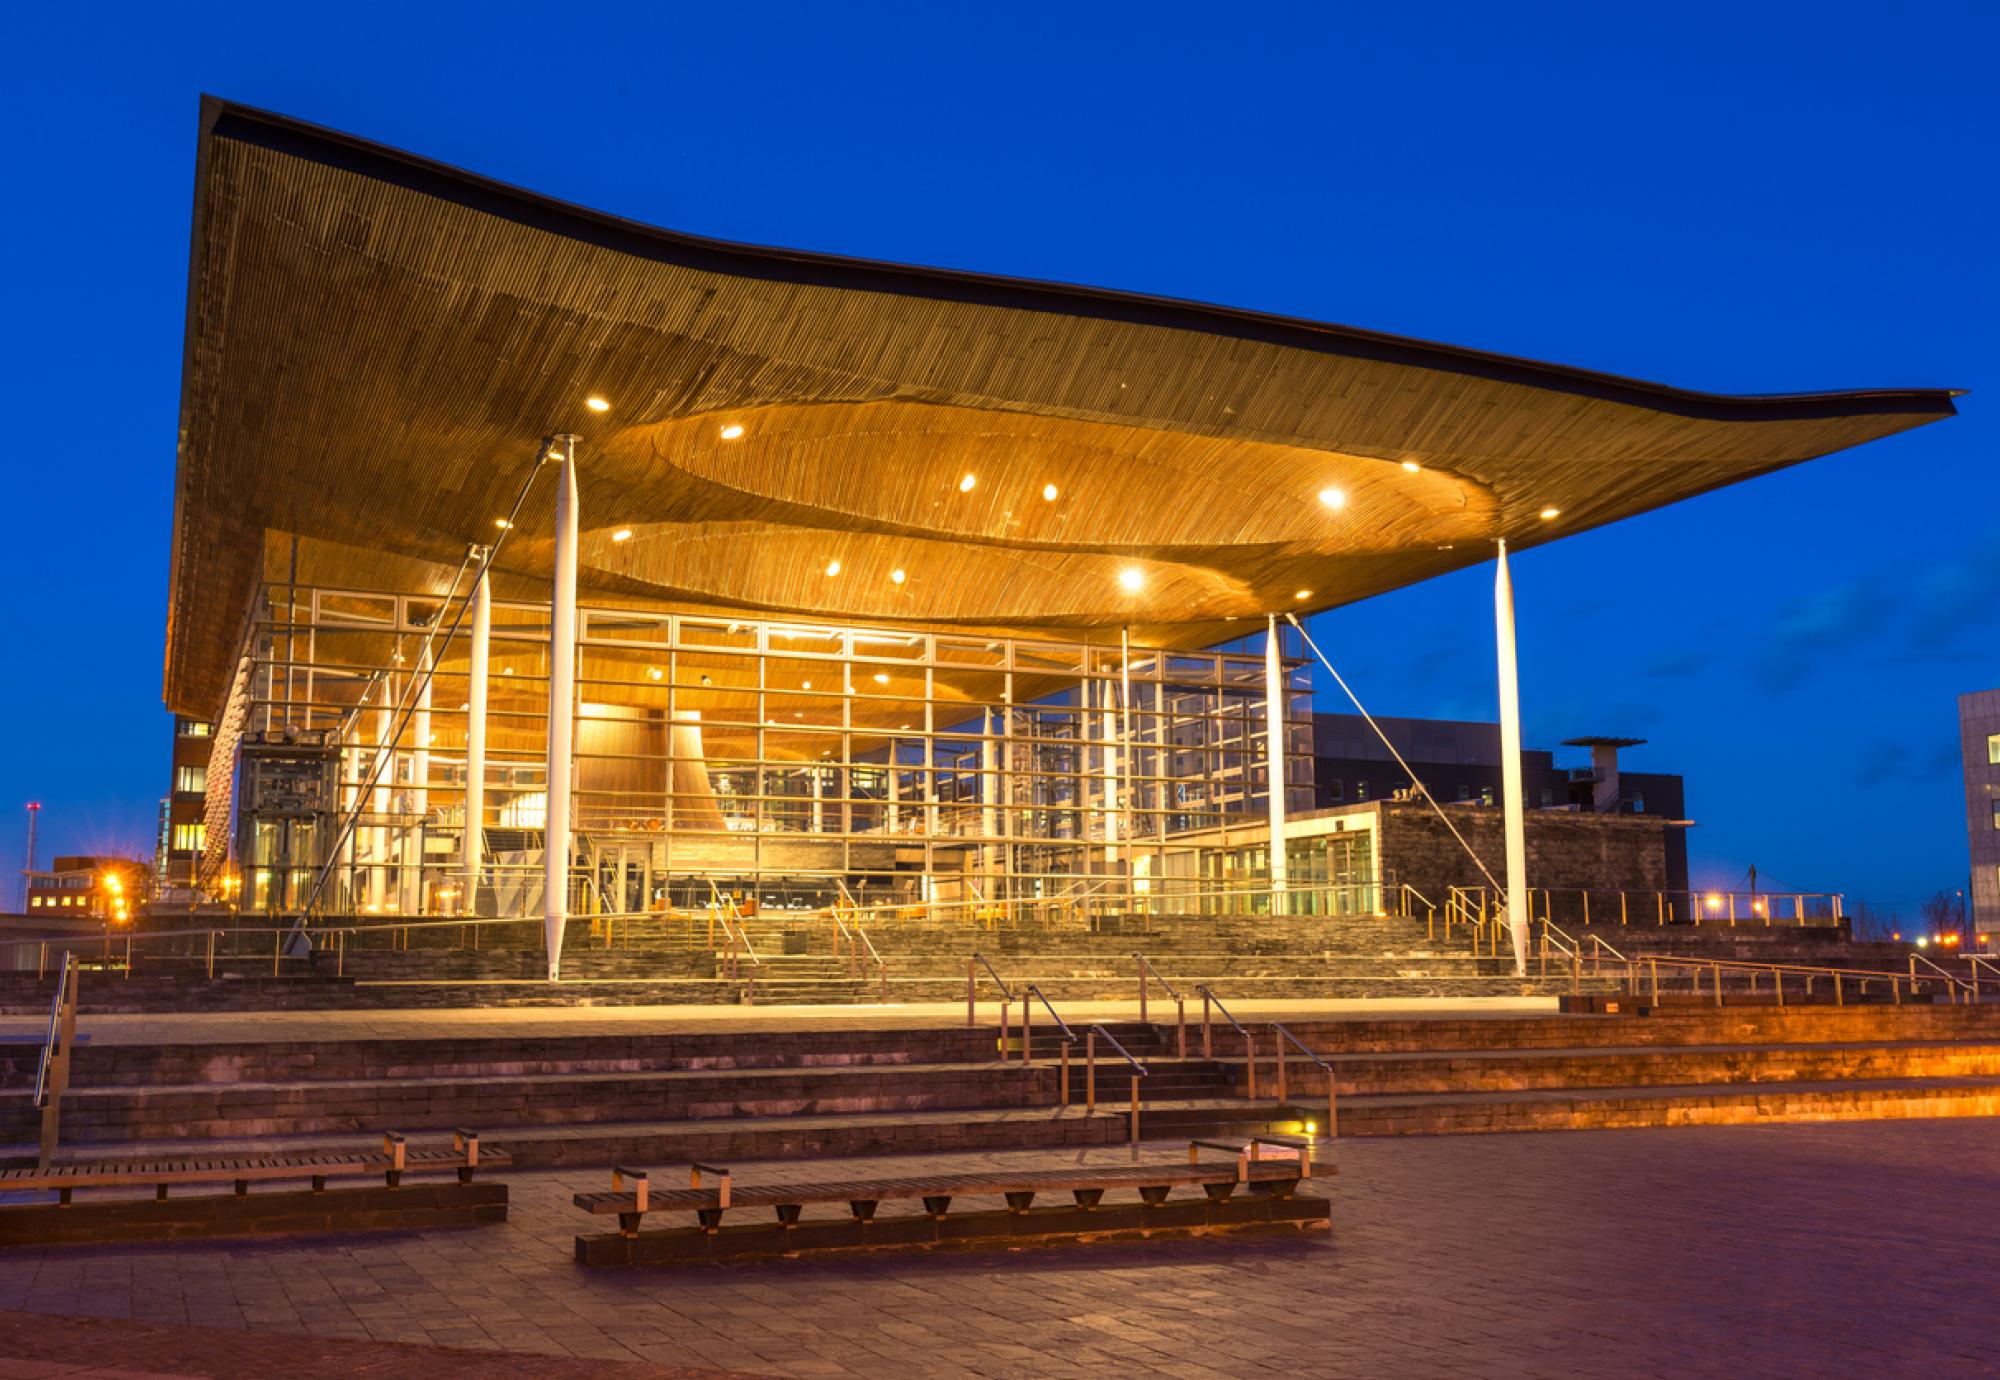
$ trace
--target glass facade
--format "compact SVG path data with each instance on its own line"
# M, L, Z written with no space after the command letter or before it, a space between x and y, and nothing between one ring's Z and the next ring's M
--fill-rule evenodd
M580 613L572 819L578 908L629 912L705 903L716 887L765 905L823 905L844 893L858 901L1043 899L1098 892L1153 896L1197 890L1218 873L1203 858L1268 820L1265 660L1259 635L1245 650L1185 652L1089 643L584 606ZM267 589L252 641L233 835L251 909L297 909L315 894L326 911L515 914L538 910L547 789L548 606L495 600L487 687L483 868L470 886L460 864L466 805L470 619L452 635L461 605L428 595L275 586ZM1289 808L1307 809L1312 801L1310 687L1302 664L1285 663ZM1331 877L1342 865L1303 863Z

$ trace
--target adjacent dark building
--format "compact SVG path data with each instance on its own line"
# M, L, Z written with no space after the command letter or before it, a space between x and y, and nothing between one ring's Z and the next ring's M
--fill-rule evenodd
M1633 738L1579 737L1562 744L1591 750L1591 766L1558 767L1550 750L1523 750L1522 767L1527 809L1644 816L1677 823L1686 819L1683 779L1679 775L1622 771L1618 751L1644 742ZM1376 723L1441 804L1498 809L1502 792L1499 725L1492 723L1376 716ZM1413 781L1361 715L1320 713L1313 715L1315 804L1321 808L1394 799L1410 791ZM1685 829L1668 826L1664 837L1666 886L1685 890L1688 872Z
M196 863L205 844L205 825L207 774L213 745L212 726L208 721L184 715L173 716L169 793L162 799L156 869L161 889L184 888L192 885Z

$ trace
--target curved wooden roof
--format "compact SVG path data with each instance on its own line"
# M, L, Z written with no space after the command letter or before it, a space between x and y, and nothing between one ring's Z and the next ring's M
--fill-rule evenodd
M1885 390L1761 397L1711 395L1319 323L1122 293L727 244L635 225L265 112L204 100L199 140L166 666L168 704L205 714L220 700L268 531L453 567L467 544L489 540L550 432L582 436L583 596L921 624L1083 631L1129 624L1150 643L1197 646L1241 633L1238 619L1347 603L1487 558L1495 537L1524 547L1953 414L1948 390ZM546 578L552 486L539 485L499 563L522 578Z

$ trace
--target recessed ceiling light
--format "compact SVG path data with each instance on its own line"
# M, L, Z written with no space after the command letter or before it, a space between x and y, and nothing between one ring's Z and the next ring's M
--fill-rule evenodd
M883 672L876 672L873 677L874 681L878 684L882 684L886 685L889 681L889 677L887 673Z
M663 672L661 668L655 667L646 667L646 673L648 678L654 681L660 681L663 677Z
M1406 460L1401 463L1401 468L1407 472L1416 473L1420 471L1421 467L1419 463L1411 460Z
M720 428L720 437L725 440L732 440L740 438L744 433L744 427L740 424L731 423Z
M841 562L837 559L829 560L825 568L825 574L830 577L839 575L842 569Z
M699 677L699 683L704 686L710 686L712 683L711 676L704 674Z
M968 472L960 479L958 487L960 492L969 493L975 488L977 481L976 474Z
M514 669L511 667L504 667L502 671L502 676L510 676L514 675Z
M1127 568L1119 572L1118 579L1121 586L1128 591L1137 591L1143 587L1145 580L1143 572L1136 568Z
M495 518L495 527L504 530L510 530L514 526L507 518Z
M802 682L802 688L808 690L812 689L812 683L809 679Z
M1542 520L1546 521L1553 520L1560 515L1560 509L1553 506L1549 506L1542 508L1539 515Z
M1347 500L1344 490L1337 487L1329 486L1319 491L1318 497L1320 502L1328 508L1337 510L1343 508Z
M1043 485L1042 496L1045 501L1055 501L1059 495L1059 489L1053 482Z
M1295 600L1303 601L1310 598L1312 594L1311 589L1300 589L1295 592L1294 596Z
M611 534L611 540L616 543L621 543L630 539L633 534L632 530L628 528L622 528L615 531Z
M610 407L608 401L599 396L592 396L586 399L586 406L594 412L603 413L608 411Z
M906 572L901 568L891 570L890 577L893 584L900 585L906 581Z

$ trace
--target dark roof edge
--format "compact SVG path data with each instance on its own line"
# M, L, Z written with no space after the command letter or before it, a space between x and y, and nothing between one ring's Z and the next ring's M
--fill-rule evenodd
M1693 391L1586 370L1359 329L1240 309L1120 291L741 244L656 228L545 196L344 133L206 95L202 99L202 164L211 138L224 138L314 161L617 252L731 276L1079 316L1256 340L1269 344L1448 372L1585 396L1672 414L1718 420L1794 420L1874 414L1952 416L1952 389L1877 389L1786 395L1724 395Z

